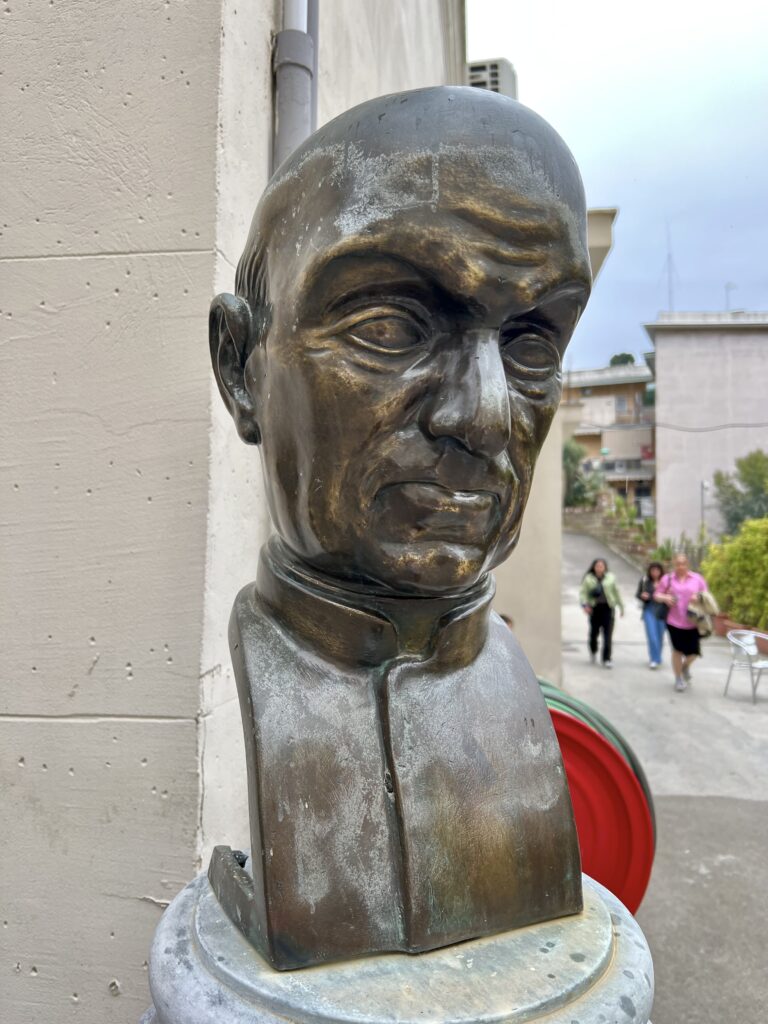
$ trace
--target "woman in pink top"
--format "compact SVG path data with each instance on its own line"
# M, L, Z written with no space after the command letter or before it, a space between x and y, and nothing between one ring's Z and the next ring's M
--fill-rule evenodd
M673 561L674 571L663 576L654 591L654 600L668 605L667 627L672 648L672 662L675 675L675 690L681 692L685 690L690 679L690 667L695 658L701 655L699 634L695 623L691 622L687 616L688 604L695 595L706 590L707 586L703 576L690 570L687 555L678 552Z

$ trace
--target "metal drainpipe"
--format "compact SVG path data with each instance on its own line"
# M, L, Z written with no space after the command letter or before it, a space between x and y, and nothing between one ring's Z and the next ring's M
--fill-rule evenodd
M273 66L275 77L275 89L274 104L275 117L272 172L312 133L313 73L315 61L313 39L308 33L308 0L284 0L283 17L283 29L276 36L273 54Z
M311 118L311 132L315 131L317 127L318 68L319 40L319 0L308 0L307 17L307 32L313 43L312 95Z

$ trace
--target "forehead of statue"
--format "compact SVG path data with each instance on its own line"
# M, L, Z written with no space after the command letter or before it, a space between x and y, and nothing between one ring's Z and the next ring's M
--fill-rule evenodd
M304 182L266 208L259 232L269 254L269 280L280 293L328 294L343 287L337 275L356 258L352 278L366 273L360 262L376 256L398 261L429 278L449 293L487 307L514 292L522 306L563 284L579 284L586 292L591 284L584 221L527 162L516 159L520 154L489 147L481 153L443 146L435 153L418 152L366 158L324 154L307 162ZM369 263L370 275L380 274L380 264Z
M258 206L244 260L253 252L267 253L269 293L305 290L327 264L344 255L380 253L454 275L448 289L473 293L484 280L503 284L513 278L519 291L532 294L571 277L589 286L584 193L578 170L565 144L548 124L521 104L483 89L437 87L374 99L346 112L316 132L279 168Z
M419 163L427 176L418 192L427 187L441 157L460 154L479 157L479 162L489 168L495 162L498 179L518 188L532 187L551 192L576 211L584 206L583 187L574 159L562 139L546 121L517 101L483 89L464 87L434 87L375 98L348 110L319 129L300 146L277 171L266 192L309 185L316 190L331 183L317 178L317 171L309 166L319 157L325 157L334 183L339 184L340 175L346 186L369 192L380 177L397 186L401 171L408 180Z

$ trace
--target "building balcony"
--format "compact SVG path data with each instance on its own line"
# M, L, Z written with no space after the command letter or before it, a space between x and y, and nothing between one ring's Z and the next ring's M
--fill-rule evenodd
M631 458L617 459L609 459L598 458L585 460L582 465L585 472L599 471L608 483L628 480L639 481L652 481L655 477L655 459Z
M654 424L655 420L655 408L645 406L625 412L617 412L615 418L615 425L640 426L650 426Z

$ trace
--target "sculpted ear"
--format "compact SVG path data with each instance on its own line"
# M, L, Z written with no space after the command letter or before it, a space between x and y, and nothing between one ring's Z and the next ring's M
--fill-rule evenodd
M245 363L249 352L253 321L250 305L244 298L224 293L217 296L212 302L209 315L209 341L213 369L220 393L235 422L240 437L247 443L258 444L261 440L253 400L245 385L244 374Z

